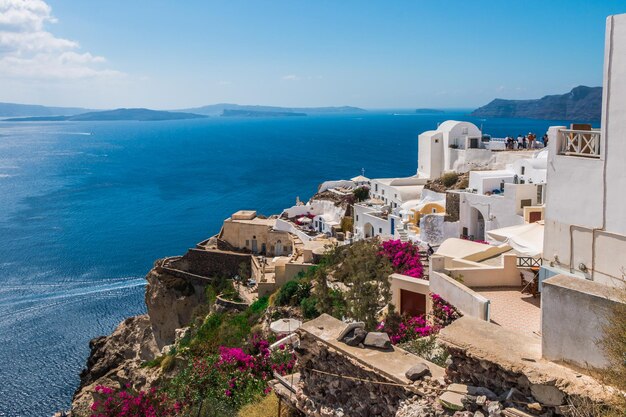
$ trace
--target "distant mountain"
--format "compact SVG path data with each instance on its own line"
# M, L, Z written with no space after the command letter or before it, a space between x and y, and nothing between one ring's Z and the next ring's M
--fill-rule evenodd
M0 103L0 117L17 117L40 116L63 116L74 115L91 111L91 109L67 107L50 107L39 105L8 103Z
M211 116L221 116L225 110L231 110L257 112L264 112L268 113L272 112L287 113L325 114L340 113L348 114L353 113L363 113L367 111L360 108L347 106L337 107L322 107L300 108L279 107L271 106L249 105L242 105L225 103L221 103L194 108L182 109L180 111Z
M595 87L577 86L568 93L561 95L549 95L540 99L528 100L514 100L496 99L488 104L473 111L470 116L480 117L525 118L555 120L590 121L599 121L601 116L602 102L602 87Z
M265 111L238 110L224 109L221 115L223 117L284 117L303 116L307 116L307 113L293 112Z
M427 108L418 108L420 109L416 109L415 112L417 114L443 114L444 112L443 110Z
M123 120L146 121L178 120L185 119L190 119L205 118L208 116L189 113L179 112L160 111L141 108L127 109L123 108L121 109L111 110L105 111L89 112L71 116L50 116L34 117L14 118L6 119L6 121L18 122L37 121L119 121Z

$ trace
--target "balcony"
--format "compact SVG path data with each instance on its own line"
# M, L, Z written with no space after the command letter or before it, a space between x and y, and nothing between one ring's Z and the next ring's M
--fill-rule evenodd
M563 129L558 131L558 141L560 145L560 154L563 155L592 158L600 158L600 144L601 134L599 130L585 130Z

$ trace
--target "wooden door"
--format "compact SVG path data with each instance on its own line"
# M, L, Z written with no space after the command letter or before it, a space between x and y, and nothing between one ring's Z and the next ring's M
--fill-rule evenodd
M426 297L425 295L406 290L401 290L400 299L400 313L404 315L405 314L412 316L418 316L422 315L426 313Z

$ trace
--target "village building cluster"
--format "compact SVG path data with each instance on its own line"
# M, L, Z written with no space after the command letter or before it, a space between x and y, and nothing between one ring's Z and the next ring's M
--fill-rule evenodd
M622 165L626 154L626 119L622 113L626 105L626 15L609 17L607 24L602 119L599 129L589 124L550 127L540 141L533 135L532 145L512 150L511 140L492 138L471 122L449 120L430 131L419 133L416 173L402 178L367 178L364 173L348 180L327 180L307 202L298 200L279 214L265 218L254 211L241 210L225 220L221 232L203 244L203 248L252 254L251 270L245 284L250 300L273 292L319 261L329 246L348 244L365 239L410 241L421 247L428 270L422 279L395 273L391 275L391 301L401 314L420 315L432 309L430 295L437 294L464 314L444 335L451 340L472 329L494 338L493 346L502 350L502 339L516 344L516 336L541 359L582 369L606 367L607 361L596 341L601 337L604 315L618 299L618 289L623 288L626 263L620 255L626 252L626 217L623 210L626 181Z

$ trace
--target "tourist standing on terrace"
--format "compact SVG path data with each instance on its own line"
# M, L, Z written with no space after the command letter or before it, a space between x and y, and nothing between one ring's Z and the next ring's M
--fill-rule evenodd
M518 150L523 148L524 138L520 133L517 138L517 148Z

